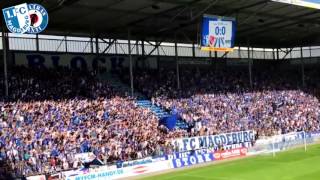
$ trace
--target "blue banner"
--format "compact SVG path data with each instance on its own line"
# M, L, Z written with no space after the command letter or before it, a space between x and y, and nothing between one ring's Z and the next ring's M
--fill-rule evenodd
M180 152L174 152L173 154L169 154L164 156L165 158L165 160L171 160L176 159L183 158L193 155L199 155L206 154L212 152L208 149L201 149L199 150L192 151Z
M212 153L205 153L207 154L197 155L190 155L186 157L175 159L172 160L172 164L174 168L179 168L187 166L190 166L203 163L214 161L214 157Z
M178 115L176 114L172 114L174 115L169 115L171 116L163 118L160 120L160 124L166 126L169 130L173 130L175 127L178 119Z

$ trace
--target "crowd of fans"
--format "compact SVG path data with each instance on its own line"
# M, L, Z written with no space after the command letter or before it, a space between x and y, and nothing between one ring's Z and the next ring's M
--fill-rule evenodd
M314 87L299 88L299 73L290 73L290 71L283 73L271 70L255 72L251 88L247 71L237 70L232 69L228 70L219 71L192 69L186 69L180 70L181 89L177 89L175 71L164 72L163 68L159 73L142 72L137 75L135 80L138 88L152 98L153 103L164 108L177 112L192 128L189 134L191 136L220 133L253 129L261 136L267 136L295 131L315 131L320 129L319 115L320 115L319 101L314 94L315 90Z
M128 96L119 89L115 89L106 82L99 81L94 74L84 72L70 71L66 69L55 70L43 69L28 69L20 67L15 69L10 75L9 86L10 96L0 102L0 161L7 164L11 170L20 175L29 175L35 173L55 172L80 167L82 163L74 156L79 153L93 152L96 157L106 164L120 160L124 161L143 158L152 154L163 152L167 137L174 136L180 131L167 133L165 128L158 127L158 118L149 110L137 106L134 98Z
M303 130L308 131L320 130L319 113L319 101L312 93L313 89L299 89L295 78L296 74L279 76L275 73L265 72L256 73L253 79L253 87L250 86L247 71L231 70L216 71L199 69L184 69L180 70L181 89L177 88L175 71L161 69L157 72L147 71L140 71L135 73L135 87L149 98L155 104L173 112L177 112L183 121L189 124L190 129L177 129L170 131L163 126L159 126L159 118L148 109L139 107L135 103L136 99L129 96L124 92L111 86L108 82L99 80L95 73L72 71L68 69L29 69L21 67L17 67L11 70L9 77L9 97L0 99L0 161L5 162L16 174L27 175L38 173L54 172L78 167L82 164L74 155L78 153L93 152L96 157L105 163L138 159L148 156L169 153L175 148L170 144L170 139L190 136L207 135L252 129L257 131L259 135L271 135Z

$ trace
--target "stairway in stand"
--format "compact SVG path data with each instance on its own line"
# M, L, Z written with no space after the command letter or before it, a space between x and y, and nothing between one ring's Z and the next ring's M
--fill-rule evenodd
M166 118L171 116L171 114L161 107L158 106L153 104L152 103L150 100L138 100L137 103L137 105L143 108L147 108L151 110L159 119ZM188 124L186 122L179 118L177 121L176 126L177 128L182 129L188 129Z
M106 81L111 84L114 89L115 87L115 90L118 90L122 92L126 92L126 94L131 95L131 87L128 85L122 82L120 78L116 75L109 73L104 73L100 75L99 74L98 78L103 81ZM138 92L135 91L133 95L135 97L138 99L146 99L146 97L142 94Z
M149 100L139 100L135 103L137 103L137 105L143 108L147 108L151 110L159 119L165 118L170 116L170 114L162 108L158 106L151 104L153 103Z
M150 109L159 119L167 118L171 116L170 112L169 112L163 108L158 106L154 104L149 100L147 100L146 96L140 93L135 91L134 93L134 97L138 98L137 99L136 103L139 107L146 108ZM111 73L104 73L99 76L100 81L101 80L104 80L108 82L117 90L127 92L125 93L130 94L131 90L130 86L129 86L126 84L121 82L120 78L116 75L112 75ZM179 118L177 121L176 126L177 128L182 129L188 129L188 124L183 120Z

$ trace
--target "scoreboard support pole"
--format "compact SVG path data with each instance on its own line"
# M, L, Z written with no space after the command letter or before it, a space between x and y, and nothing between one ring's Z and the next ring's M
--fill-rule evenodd
M132 98L134 93L133 78L133 62L131 48L131 33L129 28L128 31L128 52L130 67L130 76L131 92L131 93Z
M301 46L300 49L301 59L300 57L301 61L301 66L302 80L302 86L305 87L305 77L304 66L303 53L303 49Z
M8 87L8 80L7 63L7 59L8 49L7 45L8 45L7 43L8 33L5 32L5 28L4 27L6 26L1 26L3 27L2 30L2 39L3 53L3 57L4 73L4 83L5 91L5 95L7 98L9 94Z

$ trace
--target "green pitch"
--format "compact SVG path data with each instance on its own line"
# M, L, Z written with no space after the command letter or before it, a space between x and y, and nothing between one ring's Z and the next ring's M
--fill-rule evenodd
M278 153L274 159L271 155L252 157L244 159L226 162L222 162L221 164L215 164L208 166L182 170L167 174L144 178L146 180L320 180L320 145L309 146L306 153L303 148L286 152Z

